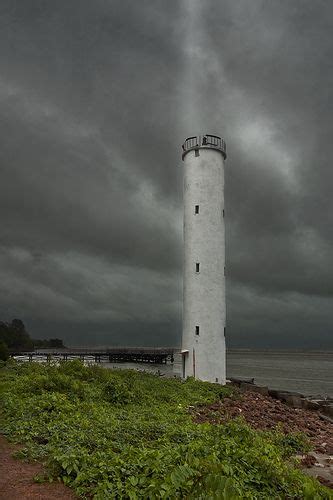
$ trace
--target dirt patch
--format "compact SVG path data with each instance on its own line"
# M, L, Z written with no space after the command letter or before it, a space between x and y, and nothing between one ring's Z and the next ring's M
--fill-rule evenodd
M35 463L27 463L21 460L13 458L12 454L21 447L9 443L4 437L0 435L0 500L24 500L28 499L49 500L74 500L78 498L70 489L63 484L58 482L50 483L35 483L33 480L34 476L43 472L43 465Z
M284 433L301 432L307 435L314 447L314 453L302 457L303 467L325 485L333 488L333 467L332 463L333 447L333 423L321 418L319 412L298 408L293 408L272 397L253 392L246 392L239 395L239 398L225 398L220 402L204 406L191 407L190 412L195 422L200 423L209 422L215 424L222 424L241 415L252 428L266 430L271 430L279 426ZM318 460L319 455L323 460Z

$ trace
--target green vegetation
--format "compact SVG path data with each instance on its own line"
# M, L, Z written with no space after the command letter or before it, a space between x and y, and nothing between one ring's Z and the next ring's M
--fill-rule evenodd
M233 393L231 389L190 379L185 382L127 370L106 370L98 366L86 367L78 361L61 363L59 367L51 364L44 365L33 363L18 364L12 361L0 370L1 378L2 421L1 432L17 442L26 443L20 456L41 460L47 464L50 478L60 478L80 495L101 500L114 498L145 499L165 498L212 499L331 499L330 491L301 473L296 467L292 456L305 442L297 436L285 437L277 432L264 433L253 430L240 420L219 426L193 423L188 410L189 406L210 403Z
M26 330L24 323L19 319L14 319L10 322L0 322L0 360L6 361L9 357L9 352L27 351L32 350L35 348L64 348L63 341L60 339L49 339L37 340L31 339L29 334Z
M1 361L5 361L9 359L9 351L6 343L0 340L0 359Z
M0 322L0 341L6 346L8 350L29 350L33 348L33 342L26 330L24 324L21 320L17 319L13 319L10 323ZM1 359L5 360L3 357Z

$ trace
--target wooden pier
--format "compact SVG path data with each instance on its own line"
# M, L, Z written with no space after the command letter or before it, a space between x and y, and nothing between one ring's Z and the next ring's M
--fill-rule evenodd
M16 352L11 352L11 357L23 356L28 358L30 362L44 356L48 362L52 360L68 360L79 359L83 361L93 361L97 363L105 362L114 363L123 363L127 362L136 363L159 364L174 363L174 355L177 349L173 348L141 348L113 347L115 348L99 349L88 348L86 349L80 348L58 349L38 349L34 351Z

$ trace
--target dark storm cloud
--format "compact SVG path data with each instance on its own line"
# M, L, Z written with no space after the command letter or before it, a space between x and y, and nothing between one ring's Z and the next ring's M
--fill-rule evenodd
M22 317L36 334L44 337L46 328L73 343L106 343L110 331L110 343L178 344L181 327L182 198L182 176L179 146L184 136L206 130L223 134L227 139L226 190L228 316L229 345L331 346L333 280L331 215L332 211L330 149L333 76L331 31L332 7L329 2L207 1L94 1L66 2L40 1L14 2L2 1L0 9L0 129L1 207L0 286L2 318Z

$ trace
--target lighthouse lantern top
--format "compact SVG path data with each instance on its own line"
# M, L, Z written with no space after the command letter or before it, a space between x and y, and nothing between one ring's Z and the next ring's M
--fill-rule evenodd
M182 146L183 153L182 154L183 161L185 156L190 150L196 150L204 148L207 149L215 149L220 151L226 160L226 145L225 141L221 137L214 135L208 134L204 134L206 135L201 135L189 137L185 140Z

